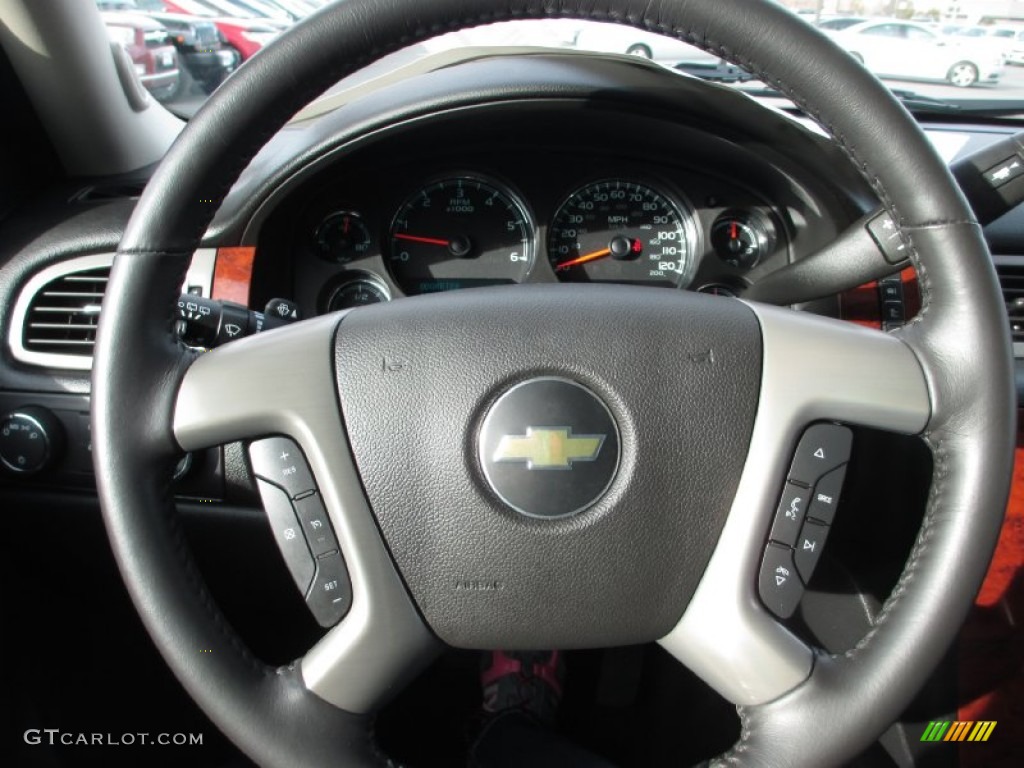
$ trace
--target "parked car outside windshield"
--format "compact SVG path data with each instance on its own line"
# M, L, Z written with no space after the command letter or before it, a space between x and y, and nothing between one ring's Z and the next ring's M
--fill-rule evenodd
M178 56L167 29L158 21L137 13L115 12L103 12L102 17L110 40L122 46L131 58L136 76L145 88L159 101L169 101L180 93L181 77Z
M181 68L179 87L171 98L180 98L188 95L190 89L195 87L204 94L210 94L240 63L240 56L236 51L229 49L212 20L179 14L152 12L147 12L147 16L162 24L168 30L170 42L176 47Z
M915 103L948 104L956 108L1014 111L1019 103L1024 108L1024 71L1010 64L1024 64L1024 10L1020 20L973 24L939 19L929 24L881 15L816 16L812 13L800 14L805 23L815 25L903 97L910 93ZM619 24L563 19L515 21L492 24L441 36L409 47L374 65L373 76L441 51L480 46L540 47L635 56L701 79L733 84L751 91L764 88L746 72L713 54L673 38ZM235 55L241 66L299 18L326 4L328 0L97 0L101 3L130 3L148 12L182 14L203 18L217 25L223 49ZM189 117L202 105L210 86L175 95L165 105L179 116ZM800 0L783 0L783 4L797 8ZM369 78L357 72L355 83ZM943 34L944 28L957 34Z
M1000 48L984 35L942 35L921 24L887 19L879 19L854 25L833 34L834 40L871 71L881 77L913 80L944 81L956 87L965 88L981 83L997 84L1003 75L1004 63Z

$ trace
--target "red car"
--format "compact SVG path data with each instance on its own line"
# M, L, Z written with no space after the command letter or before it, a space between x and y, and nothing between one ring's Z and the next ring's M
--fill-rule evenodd
M124 47L133 61L136 73L144 86L156 99L162 101L170 98L176 92L180 78L179 62L176 50L165 27L154 19L137 14L113 12L104 12L102 16L110 39Z

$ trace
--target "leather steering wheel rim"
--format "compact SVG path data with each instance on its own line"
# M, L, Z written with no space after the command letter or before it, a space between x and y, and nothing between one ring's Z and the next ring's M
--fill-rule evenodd
M387 765L371 739L371 717L335 708L306 688L296 664L274 669L252 657L213 604L178 532L169 480L178 444L172 427L176 392L194 358L170 333L179 284L218 203L257 151L298 109L338 79L399 48L449 30L509 19L565 17L623 23L675 37L732 61L779 89L830 132L871 185L895 221L922 283L922 311L898 336L914 352L926 380L932 413L922 436L933 452L935 472L922 530L901 579L871 632L856 648L837 657L818 652L807 681L775 701L741 708L742 738L722 760L735 765L825 765L853 758L896 718L947 649L979 586L999 532L1012 464L1015 412L1011 347L1000 294L982 232L952 178L911 117L875 78L818 32L768 0L702 0L689 2L458 0L350 0L327 7L292 28L225 83L183 132L150 182L123 237L108 288L95 354L93 388L93 438L100 497L109 537L127 587L155 643L185 687L221 729L256 761L268 765ZM200 655L194 649L212 644L231 651Z

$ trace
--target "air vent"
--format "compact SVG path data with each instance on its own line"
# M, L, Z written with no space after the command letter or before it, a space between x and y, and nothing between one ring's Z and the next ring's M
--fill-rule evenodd
M1013 340L1015 345L1024 344L1024 257L996 256L995 263L1009 320Z
M19 293L11 317L8 341L12 356L21 364L57 369L86 371L90 369L99 313L114 257L113 252L75 257L46 267L31 277ZM181 291L210 296L216 257L216 248L200 248L195 251Z
M8 340L13 357L21 363L51 368L74 370L90 370L100 307L106 287L114 255L109 253L76 257L50 266L33 275L19 293L12 315Z
M100 267L60 276L45 284L30 302L23 326L23 347L28 351L51 354L91 356L94 345L100 309L110 272L110 267Z

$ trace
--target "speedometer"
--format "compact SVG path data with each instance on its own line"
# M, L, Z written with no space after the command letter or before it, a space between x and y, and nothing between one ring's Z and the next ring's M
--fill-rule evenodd
M645 184L619 179L609 179L591 183L573 192L558 210L551 224L548 241L549 259L557 277L563 281L628 283L677 287L688 281L693 259L695 232L691 216L685 215L683 206L667 194Z

